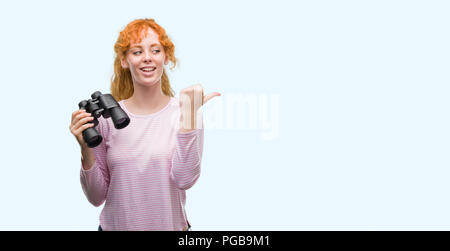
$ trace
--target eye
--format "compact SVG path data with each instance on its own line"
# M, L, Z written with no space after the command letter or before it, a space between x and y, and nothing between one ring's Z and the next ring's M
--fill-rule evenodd
M155 53L155 54L160 52L160 50L159 49L155 49L151 52Z
M135 55L139 55L143 52L140 51L136 51L132 53Z

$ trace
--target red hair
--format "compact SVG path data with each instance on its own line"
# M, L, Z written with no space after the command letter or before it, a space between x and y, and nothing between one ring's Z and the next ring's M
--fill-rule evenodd
M128 69L123 68L121 64L121 59L126 56L126 54L132 43L140 43L145 35L149 27L158 35L160 44L163 46L166 56L172 64L171 70L176 66L176 59L174 55L174 51L175 47L163 28L154 21L154 19L138 19L131 22L121 31L117 40L114 46L114 50L116 54L114 62L114 74L111 80L111 95L118 101L131 97L134 91L131 73ZM163 74L161 78L161 87L162 91L166 96L173 97L174 93L172 89L165 69L163 69Z

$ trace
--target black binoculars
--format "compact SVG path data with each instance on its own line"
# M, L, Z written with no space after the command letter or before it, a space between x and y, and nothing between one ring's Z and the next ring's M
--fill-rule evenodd
M130 122L129 116L125 113L111 94L103 94L99 91L95 91L91 96L92 99L86 100L81 101L78 105L80 109L86 110L86 112L91 113L94 118L90 123L94 123L94 127L86 128L82 133L84 139L88 147L92 148L98 146L102 141L102 137L95 128L98 124L98 119L101 115L105 118L111 117L113 122L116 129L121 129L126 127Z

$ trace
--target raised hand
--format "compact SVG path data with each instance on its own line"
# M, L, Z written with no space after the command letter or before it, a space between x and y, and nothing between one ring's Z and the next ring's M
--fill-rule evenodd
M196 115L199 108L213 98L217 96L221 96L220 92L214 92L204 95L203 88L199 83L195 85L191 86L181 90L180 95L179 103L181 112L180 117L180 124L181 126L180 131L184 132L191 131L195 129Z

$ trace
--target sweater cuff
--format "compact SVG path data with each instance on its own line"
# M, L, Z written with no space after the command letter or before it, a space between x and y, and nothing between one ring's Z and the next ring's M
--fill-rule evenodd
M204 129L194 129L194 130L187 132L182 132L178 130L177 135L180 137L191 137L193 135L197 134L202 130Z
M96 159L93 164L90 168L86 170L86 168L85 170L82 162L81 165L81 170L82 172L88 174L86 173L91 173L95 170L93 169L96 169L97 163Z

